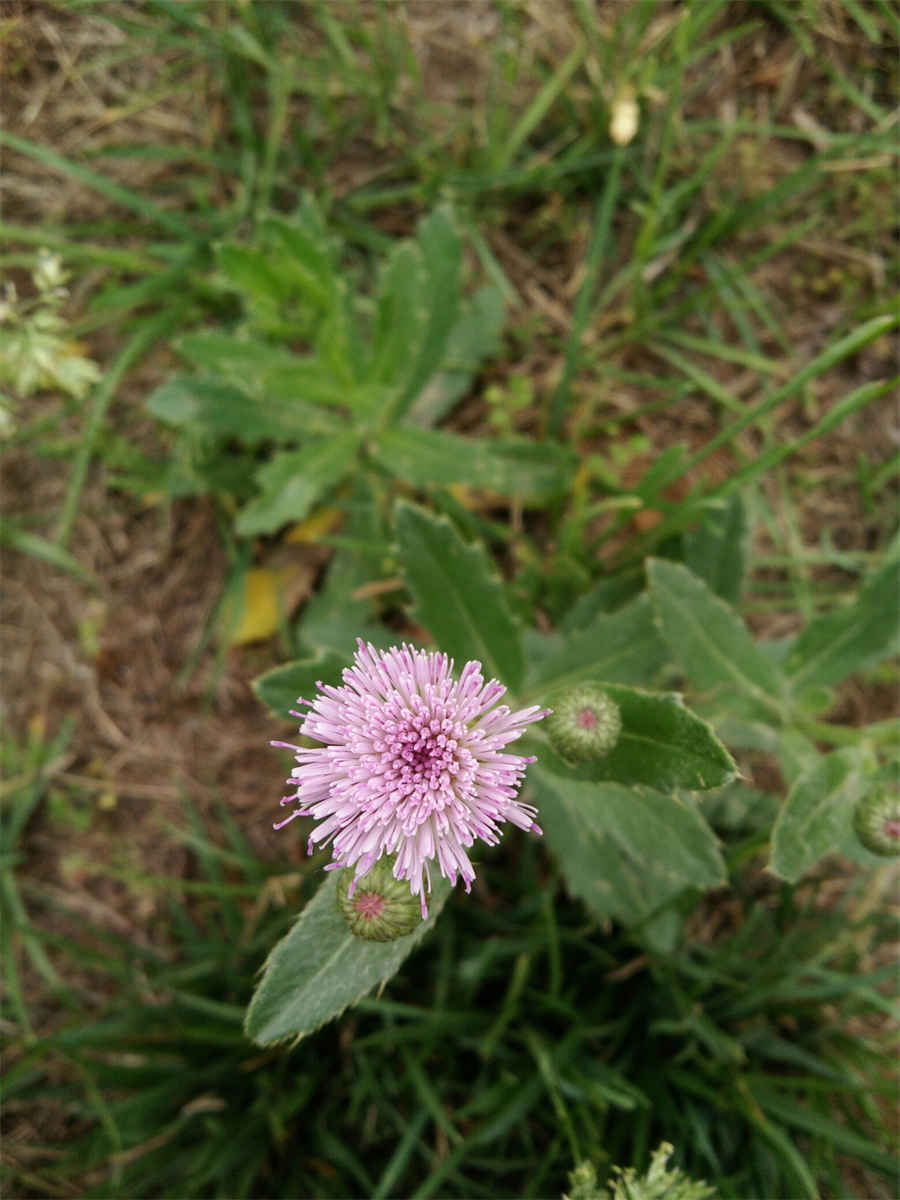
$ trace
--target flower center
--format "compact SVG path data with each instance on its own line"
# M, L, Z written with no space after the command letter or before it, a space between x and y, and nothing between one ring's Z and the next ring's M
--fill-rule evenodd
M385 897L373 892L363 892L354 897L353 902L357 912L361 917L371 920L377 919L383 913L386 903Z
M421 704L413 708L405 708L397 714L398 720L387 723L387 770L384 778L403 791L422 790L436 791L448 785L451 777L457 774L460 768L458 735L463 732L457 723L448 716L444 705L434 701L431 705Z
M596 713L590 708L586 707L579 712L576 719L579 726L585 729L592 729L596 727L598 720Z

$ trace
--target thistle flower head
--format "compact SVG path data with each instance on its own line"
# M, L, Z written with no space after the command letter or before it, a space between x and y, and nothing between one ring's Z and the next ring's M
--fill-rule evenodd
M405 880L397 880L393 874L393 861L391 857L381 857L364 877L356 878L352 869L341 871L337 887L337 905L349 929L355 936L372 941L391 941L412 932L421 922L420 906Z
M900 790L884 786L875 788L857 803L854 813L854 829L861 843L872 853L886 857L900 855Z
M393 877L408 881L412 893L420 898L422 916L427 915L426 891L430 889L430 863L435 860L442 875L455 884L460 876L469 892L475 872L467 852L477 838L496 845L504 821L539 834L535 808L516 798L527 764L534 759L504 753L504 747L519 737L526 726L548 714L537 705L515 712L498 702L507 689L496 680L484 681L480 662L468 661L455 681L452 660L442 653L424 652L405 645L381 652L359 640L353 665L343 672L343 686L318 685L315 700L298 700L307 707L299 732L323 744L310 749L290 745L297 760L288 785L293 789L280 803L298 805L276 830L299 816L311 816L319 822L309 837L308 853L317 843L333 845L333 861L327 869L354 867L354 882L367 874L382 855L393 855Z
M622 727L621 715L618 706L604 690L592 684L580 684L572 687L554 699L554 710L547 724L547 733L552 746L564 758L572 762L586 762L605 757L617 743Z

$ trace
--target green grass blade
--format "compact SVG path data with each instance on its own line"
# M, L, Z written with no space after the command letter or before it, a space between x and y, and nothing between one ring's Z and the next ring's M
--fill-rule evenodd
M72 555L59 545L37 534L32 533L19 527L6 518L0 518L0 545L4 545L68 573L81 581L95 588L99 586L99 581Z
M618 198L624 152L622 148L617 148L613 156L603 191L597 201L593 230L585 267L585 276L578 296L566 345L563 374L551 399L548 418L548 436L558 439L561 435L564 419L570 396L570 387L581 357L581 342L592 308L592 301L601 267L607 252L612 218Z
M704 446L685 462L685 473L714 453L721 446L734 440L737 435L805 386L811 380L827 371L846 358L856 353L864 346L900 324L900 315L886 314L870 319L830 346L794 375L792 379L748 411L740 418L723 429Z
M179 217L158 207L141 194L133 191L78 163L72 161L48 147L21 137L4 130L0 130L0 143L39 162L45 166L89 186L114 204L135 212L154 224L180 237L195 240L197 236L196 231Z
M495 168L500 171L508 169L524 143L544 117L556 99L566 86L584 58L584 49L578 46L571 51L533 99L506 140L494 163Z

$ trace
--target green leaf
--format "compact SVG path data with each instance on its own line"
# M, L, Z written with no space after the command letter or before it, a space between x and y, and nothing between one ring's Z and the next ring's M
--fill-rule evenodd
M542 640L545 646L538 661L529 664L528 691L542 693L593 678L615 683L651 684L669 657L667 649L654 624L651 606L647 595L641 595L613 614L599 613L587 625L577 632L550 635Z
M467 390L473 377L487 358L499 350L506 317L503 294L498 288L488 285L477 290L450 331L442 364L421 390L406 413L405 423L421 427L431 427L444 418L456 402Z
M364 997L370 990L390 979L417 944L433 926L452 889L444 877L436 877L429 901L429 917L411 934L386 943L372 942L353 936L335 905L338 873L333 871L301 914L289 933L277 944L270 955L260 983L248 1009L245 1024L246 1033L259 1046L310 1034Z
M704 580L713 591L729 604L735 605L739 602L744 572L749 531L742 497L737 493L728 500L711 507L700 527L684 535L684 552L685 564L695 575Z
M208 330L185 335L176 343L179 352L202 369L212 372L244 393L268 404L275 400L284 400L301 405L322 405L341 408L362 408L371 403L370 391L356 395L355 390L342 375L335 371L333 364L312 356L301 356L259 340L251 340L220 331Z
M326 311L335 297L335 274L331 249L325 224L315 204L306 198L293 218L271 217L262 222L261 231L267 253L277 258L277 269L282 278L313 307Z
M422 341L426 314L425 301L425 273L421 254L416 243L407 241L394 247L380 276L374 329L372 358L368 378L380 383L400 385L407 380L416 363L417 353Z
M261 232L267 241L275 240L293 267L302 267L305 273L318 279L325 285L333 274L334 249L323 214L312 192L305 192L301 197L296 211L288 216L268 216L261 223Z
M859 751L854 747L829 753L801 774L789 791L773 826L771 869L782 878L793 884L826 854L837 852L846 854L865 865L883 865L884 860L864 850L853 831L853 815L855 804L863 794L866 784Z
M865 583L854 603L838 611L826 614L811 622L796 639L786 662L786 668L791 686L797 694L810 688L837 683L848 675L878 662L885 657L900 652L900 558L888 563Z
M487 675L495 677L515 692L520 685L523 667L520 637L507 604L502 585L482 545L463 542L448 519L434 516L418 506L402 501L395 507L395 526L403 575L415 600L414 615L432 634L441 650L454 657L458 666L471 659L480 660Z
M220 270L232 287L241 293L247 312L248 324L265 336L269 336L279 343L311 342L322 319L329 312L334 296L334 285L329 271L322 280L301 264L270 227L262 235L262 245L252 246L230 243L219 246L217 256Z
M302 520L317 501L351 470L359 445L357 433L344 433L325 440L317 441L298 451L279 453L255 474L263 495L243 507L235 523L238 534L248 536L274 532L287 523Z
M336 416L295 400L287 403L250 395L240 388L221 379L198 376L175 376L156 390L146 402L150 412L170 425L186 428L190 433L222 438L235 437L249 447L268 440L285 441L296 440L311 434L330 432L337 424Z
M540 759L544 769L568 780L603 782L610 781L625 785L644 785L662 791L677 789L707 789L722 786L737 777L737 768L730 754L717 738L708 724L685 707L679 695L647 692L598 680L592 681L617 704L623 722L616 745L602 759L574 765L564 762L549 746L542 749ZM552 693L547 702L553 707Z
M260 376L275 362L292 362L294 357L286 349L273 347L260 340L249 340L234 332L210 329L204 329L182 335L176 342L176 348L181 355L195 365L241 386L242 390L251 393L262 390L259 384Z
M735 692L769 717L782 715L786 686L782 673L756 644L738 615L685 567L665 560L650 559L647 566L650 594L662 636L686 676L697 691L724 694Z
M686 887L709 888L725 883L725 870L714 833L691 802L649 790L627 788L615 783L597 783L567 780L551 773L539 762L530 768L528 778L537 793L538 819L549 847L557 859L571 893L582 899L597 916L618 918L629 926L644 920Z
M441 365L445 357L449 335L456 322L460 303L461 241L448 209L441 207L420 223L417 232L417 244L423 256L426 275L424 303L427 307L424 336L411 374L401 395L395 416L402 416L409 408L430 377Z
M278 266L278 260L260 249L238 244L224 244L217 249L218 265L228 280L236 289L245 293L253 300L275 305L285 302L290 294L290 288Z
M300 698L313 699L318 681L337 686L342 683L342 671L350 665L347 657L333 650L320 651L312 657L288 663L268 671L255 679L252 686L258 698L272 710L275 715L285 720Z
M481 438L465 438L451 432L399 427L382 433L373 451L374 457L395 476L419 487L438 486L460 483L497 493L542 501L564 491L569 483L574 464L570 454L554 444L538 444L525 438L488 441Z

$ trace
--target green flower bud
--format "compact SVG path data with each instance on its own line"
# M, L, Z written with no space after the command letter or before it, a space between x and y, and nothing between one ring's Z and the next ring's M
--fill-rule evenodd
M895 856L900 854L900 791L884 786L875 788L857 804L854 814L854 829L861 843L874 854L885 856Z
M408 880L395 879L392 873L394 856L384 856L377 861L366 875L359 878L353 888L354 868L347 868L341 871L337 889L337 905L348 927L355 936L368 940L384 942L395 940L412 932L422 920L420 900L412 894Z
M615 746L621 731L621 715L617 705L600 687L586 684L573 687L554 699L552 713L546 719L546 730L552 746L565 759L575 762L586 762L606 756Z

